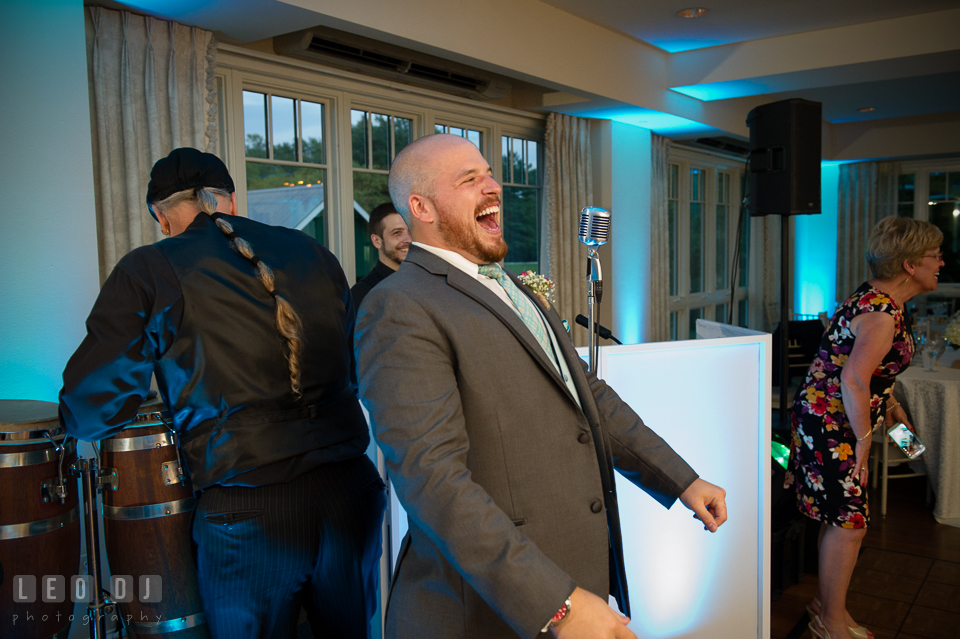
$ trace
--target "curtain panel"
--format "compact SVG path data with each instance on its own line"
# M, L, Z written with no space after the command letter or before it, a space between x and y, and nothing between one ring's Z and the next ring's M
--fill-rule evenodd
M868 246L870 232L877 222L884 217L896 214L899 164L892 162L860 162L840 165L839 182L837 266L837 303L841 305L852 292L870 276L865 257Z
M558 314L570 323L573 341L577 346L586 346L589 335L587 330L575 324L574 320L587 295L587 288L583 272L587 257L587 249L579 240L579 211L593 201L592 184L592 170L589 120L551 112L547 118L545 142L546 177L544 186L546 205L542 223L541 255L545 255L545 274L556 283L555 299Z
M159 226L150 216L144 203L151 165L175 148L189 146L213 153L217 145L217 97L214 74L217 43L211 32L128 12L90 6L86 18L86 33L94 163L94 187L97 210L100 275L103 282L121 257L134 248L162 239Z
M649 342L670 341L669 282L669 267L670 263L668 218L669 160L670 139L652 133L651 138L651 251L650 276L651 280L650 321Z

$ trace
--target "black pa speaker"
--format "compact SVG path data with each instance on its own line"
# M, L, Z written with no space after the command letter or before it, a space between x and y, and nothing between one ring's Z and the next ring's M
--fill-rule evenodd
M749 198L748 209L752 216L814 214L821 213L820 178L822 105L816 102L800 99L791 99L759 106L750 111L746 121L750 131L750 148L748 178L749 184Z

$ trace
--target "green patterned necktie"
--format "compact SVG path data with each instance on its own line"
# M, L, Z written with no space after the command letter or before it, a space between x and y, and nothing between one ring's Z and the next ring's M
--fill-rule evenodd
M518 288L502 268L497 263L479 266L479 273L484 276L495 280L499 283L515 306L521 318L551 360L553 359L550 355L553 349L546 329L538 311L532 301L524 294Z

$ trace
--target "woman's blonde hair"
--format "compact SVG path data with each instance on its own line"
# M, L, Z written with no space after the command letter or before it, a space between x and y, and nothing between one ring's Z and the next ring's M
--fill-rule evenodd
M285 338L287 346L286 358L288 362L291 388L296 399L301 396L300 378L301 374L300 354L302 341L302 324L300 318L287 300L277 293L272 270L256 256L250 244L245 240L237 236L231 224L223 217L214 218L218 227L231 242L235 250L253 264L257 271L257 277L276 302L276 323L279 333ZM151 204L155 209L161 212L188 201L196 201L204 213L211 216L217 212L218 202L216 196L231 197L227 190L205 187L198 187L175 193L162 201Z
M914 264L918 264L926 252L939 248L943 240L943 232L932 223L896 216L890 216L879 221L871 231L866 259L874 277L883 280L892 280L902 273L904 261Z

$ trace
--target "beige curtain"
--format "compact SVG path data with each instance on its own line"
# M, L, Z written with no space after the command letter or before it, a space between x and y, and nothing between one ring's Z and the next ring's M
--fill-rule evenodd
M583 276L587 255L586 247L579 242L579 211L592 203L592 171L589 120L551 112L547 120L545 145L546 177L545 183L546 205L541 236L541 254L546 256L546 275L556 283L556 304L559 315L570 323L574 344L587 345L588 331L574 323L574 319L585 302L587 294L585 278Z
M747 217L745 222L751 224L748 296L749 317L748 324L751 328L760 328L771 333L780 320L781 256L781 234L792 218L786 216L768 215L760 217Z
M651 280L650 321L650 342L668 341L670 337L669 285L669 268L668 217L669 159L670 139L652 133L651 138L651 251L650 276Z
M120 258L132 249L161 239L159 226L150 216L145 204L146 189L152 164L179 146L191 146L210 152L215 152L217 129L217 100L214 77L216 42L211 32L149 17L90 6L86 21L86 31L93 139L95 191L97 209L101 280L106 277Z
M861 162L841 165L839 181L837 267L837 302L842 303L862 283L870 277L865 258L870 232L874 225L884 217L896 214L899 164L891 162Z

